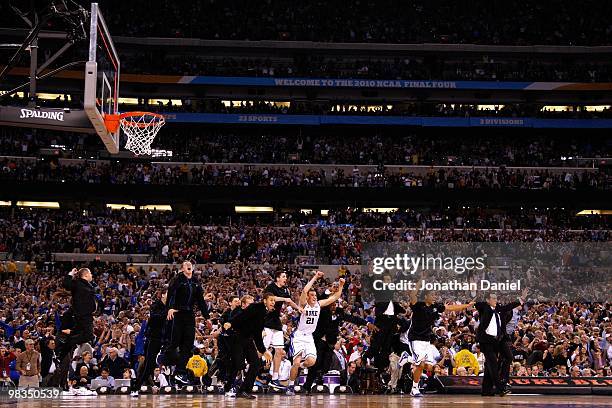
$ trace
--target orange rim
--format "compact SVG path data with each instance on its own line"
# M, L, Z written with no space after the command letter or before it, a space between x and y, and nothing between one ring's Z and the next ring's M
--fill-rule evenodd
M130 119L133 117L146 115L156 117L158 121L161 120L165 120L164 116L160 114L151 112L139 111L135 111L131 112L127 112L119 114L108 114L104 115L104 120L106 128L112 133L116 133L122 120L124 120L125 125L137 127L142 128L154 125L157 121L152 121L148 123L144 123L138 122Z

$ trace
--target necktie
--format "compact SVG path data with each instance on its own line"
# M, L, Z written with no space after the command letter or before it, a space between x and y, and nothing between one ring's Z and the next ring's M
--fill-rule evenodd
M497 338L500 338L502 335L501 323L499 314L496 312L494 312L496 321L497 331Z

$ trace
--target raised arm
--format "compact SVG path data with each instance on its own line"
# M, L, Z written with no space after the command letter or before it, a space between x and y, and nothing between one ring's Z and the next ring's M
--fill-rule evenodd
M281 297L275 296L274 298L275 302L282 302L287 303L292 307L295 309L300 309L299 305L296 304L291 298L287 297Z
M448 312L461 311L467 309L471 307L475 304L475 301L472 301L467 304L449 304L445 305L445 312L448 311Z
M307 295L308 293L312 288L315 282L325 274L321 271L317 271L311 279L306 285L303 289L300 295L299 302L299 307L303 307L306 305L307 301Z
M343 289L345 283L345 279L341 278L339 281L339 287L338 289L333 295L326 299L319 301L320 307L325 307L333 303L334 303L341 297Z
M67 290L71 291L73 287L74 277L77 273L77 269L73 268L69 274L63 279L62 284L63 288Z

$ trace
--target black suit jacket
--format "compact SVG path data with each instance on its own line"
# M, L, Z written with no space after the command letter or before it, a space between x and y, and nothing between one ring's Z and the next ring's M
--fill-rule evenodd
M44 377L49 374L50 369L53 361L53 357L55 356L54 351L49 349L47 345L49 338L47 337L42 337L39 342L40 343L41 357L41 376ZM56 369L60 367L56 361L56 363Z
M354 373L354 374L349 377L347 371L347 370L342 371L340 378L340 385L347 385L352 388L353 393L360 393L360 381L359 376L360 378L359 372L360 374L359 368L357 368Z
M376 302L375 305L375 316L377 319L381 316L387 316L383 314L387 309L389 302L390 301L384 301L382 302ZM399 314L405 314L406 310L397 302L393 300L394 312L396 317Z
M241 312L231 316L230 322L233 328L240 337L252 337L259 352L263 354L266 350L263 341L262 333L264 329L264 321L268 311L263 303L253 303Z
M85 316L92 315L96 311L97 305L96 297L95 296L96 290L93 285L86 280L68 275L64 278L63 285L64 288L71 291L72 297L72 305L73 313L77 316Z
M520 302L516 301L505 305L498 304L494 310L500 315L501 330L498 334L498 339L485 333L493 317L494 312L486 302L477 302L474 306L479 311L480 323L477 330L476 340L481 343L492 343L501 338L505 333L505 327L502 316L516 307L520 306Z
M382 302L375 302L375 325L381 330L375 335L384 337L396 332L396 327L399 321L398 314L405 314L406 310L397 302L393 301L394 311L394 315L392 316L384 314L389 304L389 301Z
M348 313L343 308L337 307L334 315L332 312L330 306L326 306L321 309L319 318L315 332L313 334L313 338L318 339L325 337L327 343L333 346L337 341L339 333L339 328L342 323L346 321L347 322L363 326L368 325L366 320Z
M150 312L150 316L147 322L147 326L145 332L145 337L148 339L162 339L164 335L164 329L166 325L167 309L166 305L162 301L158 299L151 305Z

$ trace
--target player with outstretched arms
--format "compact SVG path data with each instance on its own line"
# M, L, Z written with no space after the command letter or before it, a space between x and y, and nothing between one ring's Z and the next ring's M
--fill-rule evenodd
M434 335L433 330L435 323L439 318L441 313L446 312L461 311L467 309L473 305L473 301L467 304L443 304L436 301L436 294L430 290L423 293L423 301L418 301L417 294L418 288L409 293L410 297L410 305L412 312L410 327L408 330L408 337L413 355L414 366L413 375L413 383L410 395L414 397L422 397L418 386L422 372L425 368L432 369L432 366L436 364L435 357L438 351L431 342Z
M317 292L313 288L314 283L319 279L324 276L323 272L317 271L304 288L299 299L299 307L303 308L296 331L292 335L291 339L290 354L293 359L293 363L290 374L289 383L286 394L291 396L295 395L294 388L294 383L298 375L300 368L312 367L316 363L317 353L313 335L317 325L322 307L325 307L337 301L341 296L345 281L342 277L339 281L340 286L336 292L328 298L320 301L317 300Z

